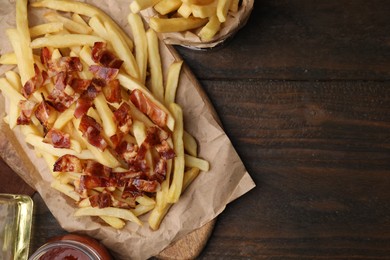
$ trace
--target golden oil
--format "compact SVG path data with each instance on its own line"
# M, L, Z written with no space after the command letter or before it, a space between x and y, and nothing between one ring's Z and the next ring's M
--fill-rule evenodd
M33 200L28 196L24 195L0 194L0 259L9 260L17 259L23 260L28 258L31 229L33 206Z

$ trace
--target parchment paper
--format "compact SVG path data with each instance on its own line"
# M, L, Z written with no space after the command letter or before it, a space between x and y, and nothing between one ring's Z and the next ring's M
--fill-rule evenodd
M200 29L193 31L179 32L161 33L160 35L166 44L179 45L189 48L194 49L206 49L215 47L221 44L231 37L240 29L245 25L251 13L253 8L254 0L242 0L236 13L229 12L226 22L222 23L220 31L209 41L202 41L200 37L197 35ZM140 12L148 23L150 17L157 16L158 14L152 7Z
M128 223L123 230L116 230L101 224L96 218L85 217L79 218L72 217L75 207L74 202L49 187L52 177L46 164L43 159L37 157L34 151L24 142L24 138L18 128L11 132L3 121L7 101L0 97L0 145L1 157L28 183L38 191L61 226L67 231L87 234L98 239L110 249L115 255L116 259L145 259L157 254L171 243L179 239L210 221L223 211L228 203L244 194L255 186L228 138L218 123L211 105L191 73L188 69L184 69L180 79L178 91L178 103L182 105L185 121L185 129L195 136L199 144L199 156L209 161L211 165L210 172L201 173L176 204L172 206L162 223L159 230L151 231L146 223L142 228L132 223ZM0 54L10 52L11 48L5 33L6 28L15 27L15 15L14 0L7 0L0 5ZM111 1L97 0L88 2L100 7L112 17L130 34L127 22L128 7L130 2L125 0ZM165 68L172 62L177 54L162 43L160 50ZM38 23L43 10L33 9L30 13L30 26ZM0 66L0 75L12 67L6 66ZM140 218L146 222L148 215Z

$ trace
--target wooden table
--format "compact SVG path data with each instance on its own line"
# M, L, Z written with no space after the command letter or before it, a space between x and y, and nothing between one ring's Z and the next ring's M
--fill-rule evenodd
M217 220L212 236L199 259L390 259L390 1L337 0L319 1L305 0L293 1L271 0L257 0L251 17L246 27L222 48L205 52L200 52L177 48L188 65L200 81L216 110L228 135L256 184L256 188L230 204ZM65 233L57 224L39 196L34 194L35 208L32 247L33 251L51 236ZM1 174L8 171L2 166Z

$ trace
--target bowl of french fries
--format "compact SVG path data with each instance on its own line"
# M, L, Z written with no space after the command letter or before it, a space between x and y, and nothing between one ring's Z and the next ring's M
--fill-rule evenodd
M253 8L254 0L136 0L131 3L130 8L134 13L141 12L151 28L160 34L163 40L168 44L179 45L194 49L206 49L215 47L223 43L230 38L240 29L245 25L250 15Z

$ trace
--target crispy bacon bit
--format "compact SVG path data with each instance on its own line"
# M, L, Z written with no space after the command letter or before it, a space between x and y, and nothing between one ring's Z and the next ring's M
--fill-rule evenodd
M84 92L91 83L91 80L77 78L73 78L70 84L70 85L75 92L80 94Z
M170 147L167 141L163 140L160 144L155 145L155 148L161 157L166 160L172 159L175 157L175 153L173 149L173 148Z
M84 168L84 174L97 177L110 177L110 172L111 174L112 169L100 163L93 160L87 160L86 164Z
M53 107L58 111L62 112L66 110L68 108L79 98L79 94L75 93L71 96L66 93L66 78L67 76L65 72L61 72L56 75L56 77L55 86L52 91L47 98L51 101Z
M103 192L96 195L93 195L89 197L89 201L90 201L92 207L97 207L101 208L110 207L112 204L113 203L111 194L109 192L105 191L104 191Z
M135 198L139 196L142 196L144 192L143 192L140 190L135 186L131 183L124 188L122 195L122 198Z
M35 111L35 115L38 120L39 120L41 124L44 128L45 133L51 128L56 118L56 112L54 108L47 102L44 99L37 107Z
M108 82L109 81L114 80L118 74L119 70L120 69L115 68L105 67L97 65L91 65L89 68L89 69L93 74L96 77L104 80Z
M115 55L106 48L106 43L102 42L95 42L95 43L92 49L92 58L95 62L100 64L104 66L104 67L115 68L119 69L121 66L123 62L123 60L118 59Z
M86 175L81 175L80 180L80 187L79 185L80 191L82 191L86 189L93 189L99 187L106 187L104 184L104 179L99 177Z
M59 58L54 60L52 59L48 60L47 64L49 76L51 77L61 72L67 72L65 73L72 72L81 72L83 68L82 64L79 58L80 57L61 57Z
M49 49L50 48L44 47L41 49L41 53L40 58L42 64L46 66L47 66L48 62L51 58L51 53Z
M98 122L93 118L85 114L81 117L81 123L80 121L79 129L82 133L85 138L87 139L90 144L96 147L101 151L105 151L104 150L107 146L106 142L100 134L102 130L102 128Z
M138 146L132 143L129 143L125 141L124 140L121 144L116 147L115 151L127 162L132 162L132 161L137 155L138 150Z
M54 148L70 148L70 135L61 131L57 129L51 128L47 133L44 139L43 140L44 142L52 144Z
M155 104L146 97L140 90L136 89L131 92L130 97L131 102L142 112L148 116L154 123L161 127L165 127L167 120L167 113L165 112Z
M17 124L20 125L26 125L30 124L31 120L31 117L34 111L36 104L35 102L27 100L20 100L18 105L21 109L21 113L19 117L17 119Z
M116 80L109 81L105 87L103 88L103 92L105 96L107 101L111 103L120 103L122 100L120 82L119 84L119 80L115 79Z
M82 94L80 98L77 100L76 107L74 114L75 118L79 118L88 112L89 108L93 105L93 101L96 97L101 91L101 89L99 85L98 85L93 79L91 83Z
M118 126L118 129L124 134L130 133L128 132L130 131L132 124L132 120L130 107L127 103L123 102L119 108L114 112L114 118Z
M35 75L25 83L21 91L24 97L28 98L33 93L43 85L45 84L47 78L47 73L44 71L41 72L36 64L34 64Z
M159 181L160 183L165 179L167 170L167 163L166 159L160 158L160 159L156 164L154 171L154 173L153 177Z
M154 180L152 181L145 180L141 179L135 179L132 181L132 185L134 185L138 190L146 192L156 192L160 186L158 182Z
M57 159L58 160L54 163L53 170L55 172L72 172L81 173L83 169L83 166L81 160L77 157L73 155L67 154L66 154Z

